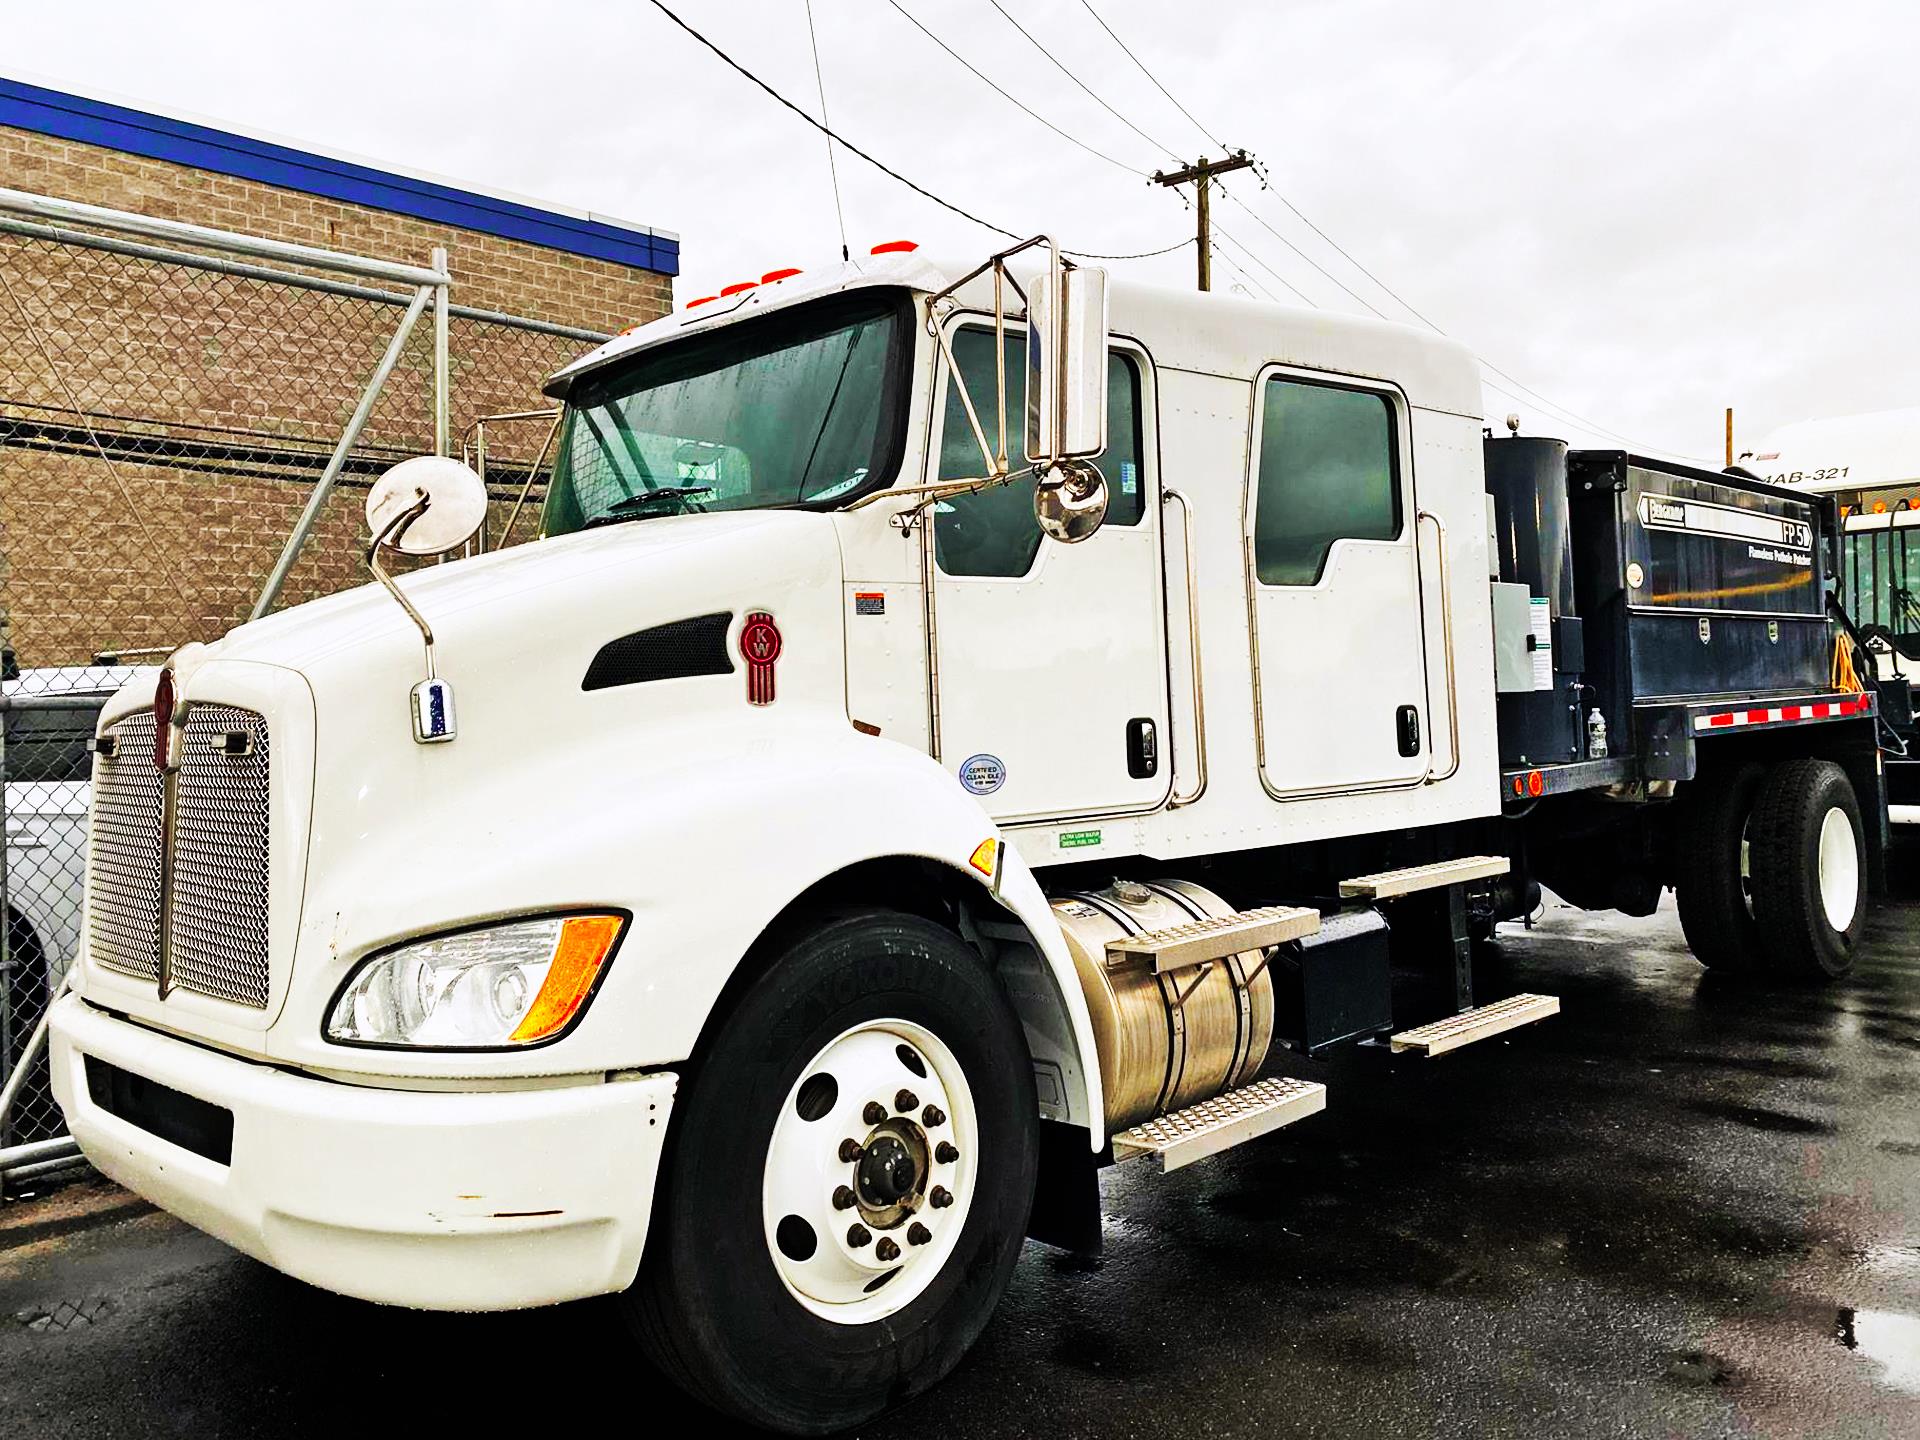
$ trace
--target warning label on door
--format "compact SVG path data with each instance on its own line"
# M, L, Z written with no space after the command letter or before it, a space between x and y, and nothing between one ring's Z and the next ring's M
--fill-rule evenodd
M1552 620L1549 600L1543 596L1530 599L1530 618L1532 678L1532 688L1536 691L1553 690Z

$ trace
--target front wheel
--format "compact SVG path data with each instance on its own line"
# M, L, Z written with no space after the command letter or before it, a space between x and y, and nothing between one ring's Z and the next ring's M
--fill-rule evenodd
M1816 978L1838 978L1850 971L1867 910L1864 833L1857 799L1844 769L1829 760L1802 759L1784 763L1769 773L1754 804L1750 825L1754 909L1768 960L1779 973Z
M1010 1278L1024 1236L1037 1168L1036 1108L1030 1064L1018 1020L991 973L952 933L924 919L878 910L821 915L787 943L721 1023L678 1105L642 1274L623 1302L640 1340L663 1370L701 1400L760 1426L815 1435L855 1424L944 1377L980 1333Z

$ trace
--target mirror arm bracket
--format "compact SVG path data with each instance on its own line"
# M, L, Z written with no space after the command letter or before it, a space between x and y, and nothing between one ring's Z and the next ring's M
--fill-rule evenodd
M397 544L414 522L427 512L429 501L425 491L417 491L417 502L396 517L373 541L367 553L367 563L371 572L411 619L421 633L424 645L427 680L436 678L433 632L427 621L399 588L380 563L380 552L385 546Z

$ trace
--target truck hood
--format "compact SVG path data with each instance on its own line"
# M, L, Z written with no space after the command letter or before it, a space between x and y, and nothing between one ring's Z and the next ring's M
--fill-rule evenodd
M647 582L669 556L672 568L716 548L756 548L747 537L771 527L825 529L824 517L800 512L743 511L717 514L668 516L607 526L476 557L427 566L398 578L398 585L433 627L440 650L450 653L456 637L476 623L484 627L518 605L544 606L557 588L605 597ZM299 669L400 637L419 650L419 631L380 585L374 582L243 624L204 652L206 658L255 660ZM624 583L608 585L609 572L616 572Z
M183 707L231 707L263 716L270 746L269 833L273 850L269 1005L256 1011L181 992L160 1001L150 982L95 971L104 1002L246 1053L317 1066L433 1067L431 1057L408 1060L321 1045L319 1019L352 965L375 948L450 925L503 915L621 904L621 895L579 864L549 865L538 839L558 826L574 843L602 827L607 854L673 841L634 838L653 791L676 783L692 763L724 775L727 761L795 733L847 736L841 554L832 515L781 511L662 518L617 525L418 571L398 582L435 631L436 673L452 688L456 735L448 743L416 743L409 694L427 673L420 633L392 597L375 584L244 625L216 644L184 650L174 660ZM724 669L709 658L686 673L632 673L589 690L582 682L603 646L657 625L726 614ZM740 645L748 614L770 615L781 639L771 684L750 682ZM152 701L150 682L115 696L108 723ZM624 795L616 812L601 800Z

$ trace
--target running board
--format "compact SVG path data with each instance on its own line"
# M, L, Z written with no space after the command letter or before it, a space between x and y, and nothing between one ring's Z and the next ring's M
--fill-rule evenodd
M1324 1110L1327 1088L1319 1083L1284 1077L1267 1078L1113 1135L1112 1150L1116 1163L1145 1155L1155 1158L1162 1173L1170 1172Z
M1510 860L1504 856L1471 856L1357 877L1340 882L1338 889L1342 900L1373 902L1504 874L1510 871Z
M1462 1012L1422 1026L1394 1034L1389 1038L1393 1053L1411 1050L1433 1057L1559 1013L1560 1005L1558 997L1523 993L1480 1007Z
M1218 917L1205 918L1114 940L1106 946L1108 959L1140 957L1148 958L1156 975L1168 973L1248 951L1267 948L1316 932L1322 920L1317 909L1297 907L1263 907Z

